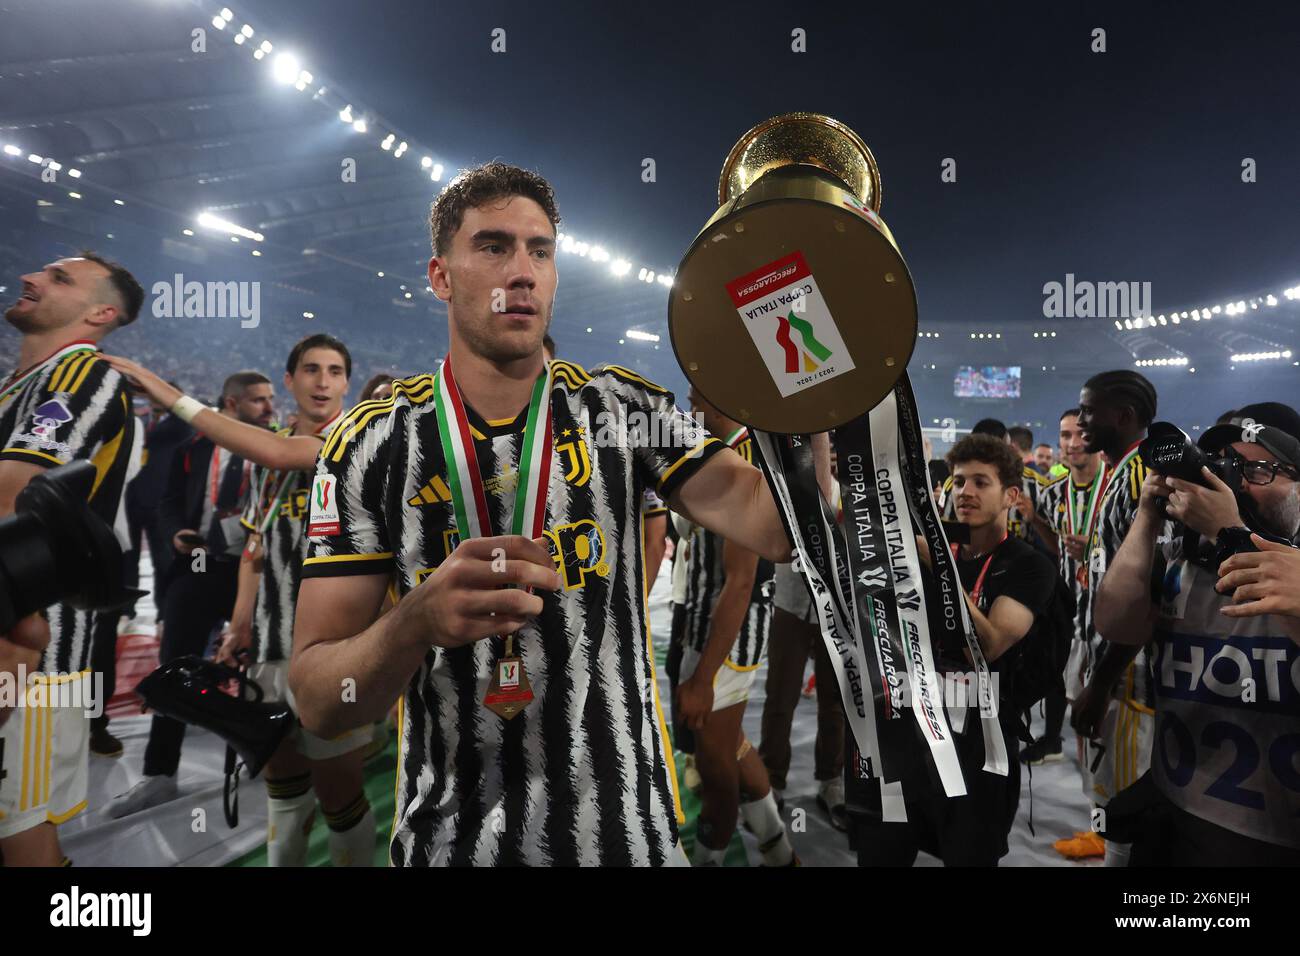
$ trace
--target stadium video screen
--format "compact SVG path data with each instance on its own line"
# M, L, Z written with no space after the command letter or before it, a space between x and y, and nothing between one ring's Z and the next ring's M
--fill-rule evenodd
M1021 397L1021 368L1017 366L987 366L983 367L961 366L957 370L954 386L954 395L958 398L1012 399Z

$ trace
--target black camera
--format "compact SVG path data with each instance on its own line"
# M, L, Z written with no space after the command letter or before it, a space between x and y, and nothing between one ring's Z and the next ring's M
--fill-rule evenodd
M19 620L61 601L84 610L110 610L124 607L146 592L125 587L122 550L110 526L87 505L97 472L91 462L80 460L37 474L16 497L14 514L0 520L0 634L5 633Z
M1212 458L1177 426L1168 422L1154 422L1149 426L1147 436L1139 447L1140 455L1149 468L1163 477L1173 477L1208 487L1208 483L1200 470L1206 466L1236 494L1242 489L1242 476L1239 457L1233 456L1221 458Z

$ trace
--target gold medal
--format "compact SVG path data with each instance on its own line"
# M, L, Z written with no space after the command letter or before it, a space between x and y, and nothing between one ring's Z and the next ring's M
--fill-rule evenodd
M507 637L506 642L506 654L494 665L493 676L483 701L484 705L506 720L518 715L534 698L522 659L513 654L513 637Z

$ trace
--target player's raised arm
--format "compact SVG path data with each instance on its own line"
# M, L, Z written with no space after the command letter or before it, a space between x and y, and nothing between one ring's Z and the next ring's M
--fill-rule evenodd
M258 426L246 424L204 406L141 365L121 356L103 355L103 359L141 388L155 401L163 405L219 445L252 462L274 470L312 470L323 443L321 439L312 435L281 436Z
M670 498L673 508L689 517L696 523L774 562L788 562L791 558L791 544L781 521L775 500L761 472L729 448L714 455L674 491ZM813 449L819 485L828 500L833 498L829 437L825 433L813 436Z

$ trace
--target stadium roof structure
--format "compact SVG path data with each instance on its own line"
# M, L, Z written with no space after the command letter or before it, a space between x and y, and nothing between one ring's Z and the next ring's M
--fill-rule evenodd
M8 0L0 47L0 288L41 258L88 244L131 265L146 284L181 273L201 281L259 280L270 320L287 335L319 330L357 335L380 326L410 328L411 353L391 356L395 369L426 365L445 345L443 307L426 288L428 203L476 150L470 142L431 143L415 117L393 118L349 89L367 71L383 70L382 62L299 63L292 53L294 37L263 31L256 12L201 0L125 0L112 4L52 4L44 0ZM1174 291L1161 287L1146 319L1009 316L999 323L925 311L935 271L922 282L922 331L909 370L926 407L953 405L953 377L959 366L1021 366L1032 413L1012 405L976 409L1015 420L1041 419L1075 392L1082 373L1109 367L1132 367L1197 396L1209 375L1297 368L1300 287L1226 290L1231 300L1180 303ZM684 383L666 334L667 263L630 261L583 230L627 228L615 209L604 223L566 222L553 332L564 356L584 364L616 360L682 392ZM402 338L390 336L368 358L376 364ZM266 7L289 24L297 9Z

